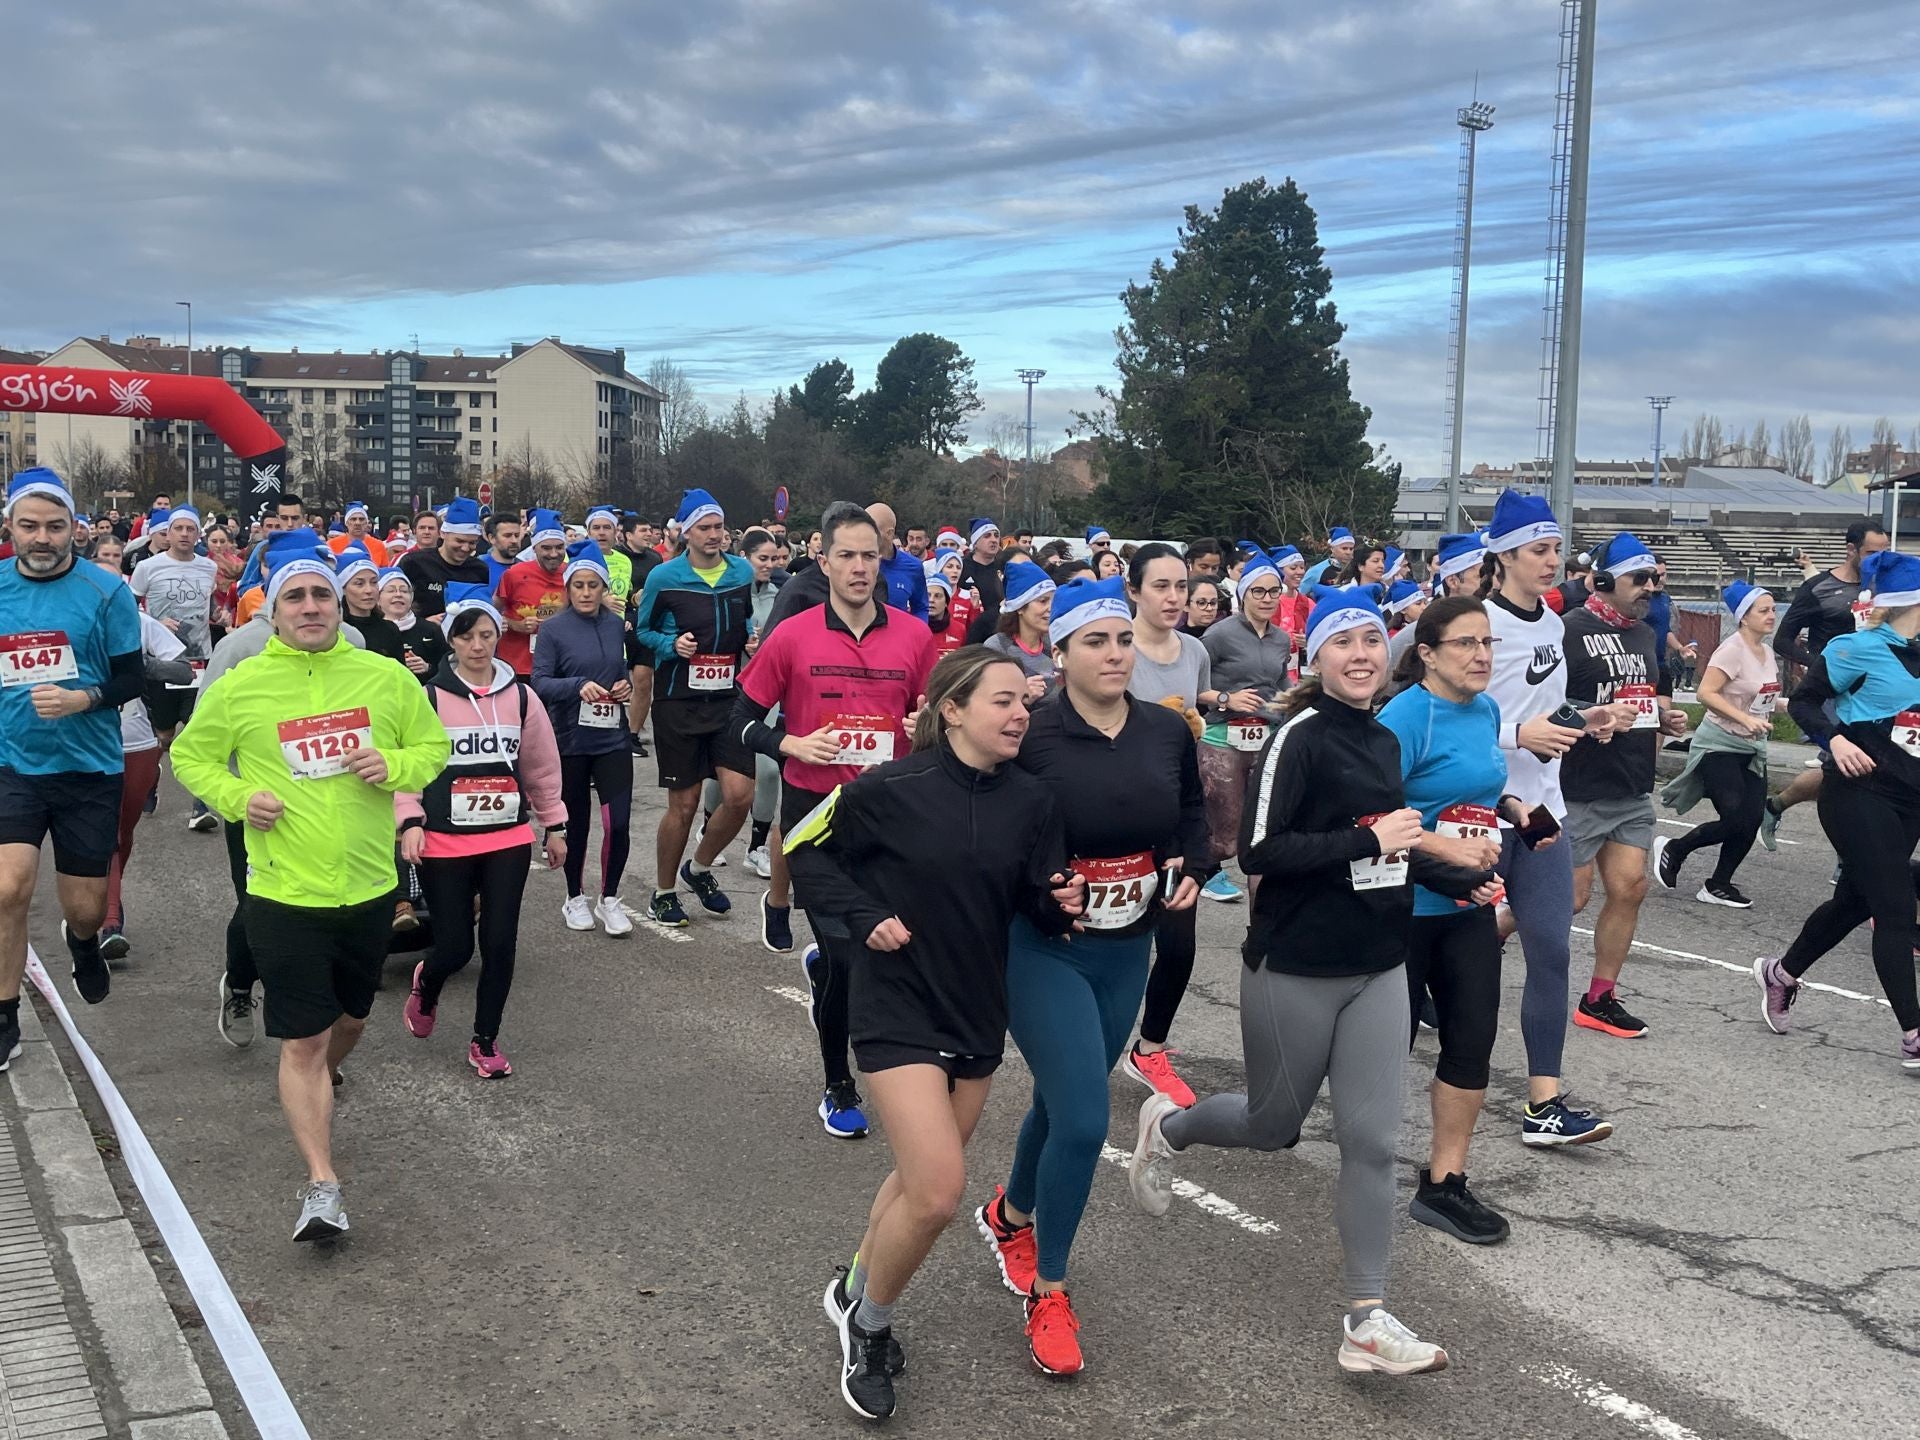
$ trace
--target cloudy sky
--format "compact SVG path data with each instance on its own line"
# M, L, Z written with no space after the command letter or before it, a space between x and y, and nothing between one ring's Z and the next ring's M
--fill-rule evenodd
M1118 292L1172 246L1182 207L1255 175L1296 178L1318 210L1358 398L1374 409L1373 435L1418 474L1439 469L1456 161L1455 110L1477 91L1499 111L1481 150L1465 456L1500 463L1534 455L1545 219L1561 4L1556 0L1187 0L1031 0L1006 8L924 0L543 0L327 0L188 7L108 0L12 12L4 117L8 221L0 231L0 345L41 348L93 333L180 335L179 298L195 301L196 337L269 346L498 350L549 333L680 361L711 400L762 394L838 354L864 383L894 337L922 329L952 336L974 357L988 418L1019 409L1018 366L1045 367L1035 423L1045 444L1111 375ZM1907 0L1600 0L1580 453L1599 459L1648 453L1648 393L1674 394L1673 421L1714 410L1733 428L1807 412L1822 443L1830 425L1920 424L1915 198L1920 196L1920 5Z

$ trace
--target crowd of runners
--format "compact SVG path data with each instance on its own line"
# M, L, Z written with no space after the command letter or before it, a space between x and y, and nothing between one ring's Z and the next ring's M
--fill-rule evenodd
M723 869L752 878L739 923L802 965L821 1058L816 1119L837 1140L885 1132L894 1163L824 1286L845 1402L872 1420L893 1414L907 1358L894 1322L917 1267L963 1209L1014 1296L1034 1365L1062 1377L1084 1365L1068 1267L1111 1120L1109 1078L1119 1068L1145 1087L1128 1183L1147 1215L1168 1212L1175 1157L1192 1147L1288 1149L1326 1085L1341 1163L1332 1217L1346 1262L1337 1364L1394 1376L1446 1368L1448 1354L1395 1317L1387 1297L1403 1072L1420 1025L1437 1031L1429 1135L1411 1216L1468 1244L1499 1243L1510 1221L1468 1186L1468 1146L1486 1100L1505 965L1520 964L1529 1099L1507 1122L1524 1145L1554 1149L1608 1140L1603 1096L1574 1104L1564 1059L1569 1024L1628 1040L1648 1033L1619 987L1649 883L1675 888L1693 862L1702 904L1749 907L1737 870L1808 799L1839 858L1834 889L1782 954L1753 962L1764 1024L1785 1034L1806 971L1865 920L1906 1069L1920 1069L1912 852L1920 837L1920 568L1868 520L1848 529L1843 563L1811 575L1788 602L1739 580L1724 591L1730 633L1704 658L1677 642L1660 559L1629 532L1576 556L1537 495L1503 493L1484 532L1445 536L1426 562L1335 528L1320 554L1208 539L1120 546L1100 527L1042 544L979 517L962 526L905 526L885 505L829 504L806 537L731 519L699 489L660 527L614 507L488 515L470 498L379 525L364 504L322 514L286 493L246 524L159 497L144 517L82 516L61 477L41 468L11 478L0 555L0 1071L17 1055L28 907L49 839L71 985L88 1005L105 1002L141 931L122 894L139 824L156 813L163 756L191 800L176 822L223 835L235 899L207 999L227 1043L279 1040L279 1095L305 1170L293 1239L328 1240L350 1229L333 1150L333 1102L391 953L412 961L398 1024L430 1041L451 976L479 960L466 1061L485 1082L513 1075L503 1042L530 867L563 872L559 926L632 942L736 908ZM1194 966L1200 900L1246 907L1240 1004L1246 1089L1196 1096L1168 1044ZM1010 1035L1033 1078L1011 1168L985 1191L964 1159ZM636 760L650 760L665 804L639 893L627 896ZM1824 752L1821 767L1769 795L1767 752L1781 710ZM1704 799L1716 818L1656 840L1656 804L1684 813ZM1572 977L1569 933L1583 911L1594 931L1592 974ZM1698 726L1673 696L1685 665L1698 666ZM1655 792L1662 743L1688 746L1681 773Z

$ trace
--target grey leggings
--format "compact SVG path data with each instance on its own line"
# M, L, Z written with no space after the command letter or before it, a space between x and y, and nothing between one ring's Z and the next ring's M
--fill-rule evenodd
M1282 1149L1294 1145L1324 1081L1328 1084L1341 1160L1336 1195L1336 1220L1343 1248L1345 1281L1350 1301L1385 1298L1395 1200L1395 1146L1402 1113L1403 1075L1410 1021L1405 966L1385 972L1350 977L1310 977L1243 968L1240 1010L1248 1093L1212 1095L1162 1121L1162 1135L1176 1151L1197 1143L1222 1148Z
M767 756L755 753L755 781L750 818L755 824L770 825L776 817L779 798L780 765ZM709 779L704 782L702 804L703 810L710 814L719 807L722 797L718 780Z
M1525 972L1521 1010L1521 1025L1530 1076L1560 1077L1569 1010L1569 933L1573 916L1572 837L1564 828L1556 842L1548 848L1529 850L1518 840L1516 831L1504 830L1499 868L1523 949Z

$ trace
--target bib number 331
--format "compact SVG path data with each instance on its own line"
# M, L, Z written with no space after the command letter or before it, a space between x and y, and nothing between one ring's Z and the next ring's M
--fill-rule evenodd
M347 760L361 750L371 747L370 715L365 706L278 723L278 735L284 757L294 777L300 779L326 778L345 773Z

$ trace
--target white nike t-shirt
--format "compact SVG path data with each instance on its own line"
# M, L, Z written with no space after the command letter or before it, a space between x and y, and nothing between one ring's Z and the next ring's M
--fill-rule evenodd
M1486 693L1498 704L1501 719L1499 742L1508 762L1507 791L1531 807L1543 805L1558 819L1565 819L1566 807L1561 788L1559 759L1547 761L1517 746L1517 728L1537 716L1551 714L1566 701L1567 676L1562 618L1543 604L1530 616L1495 594L1485 601L1492 634L1499 642L1495 647L1492 680Z

